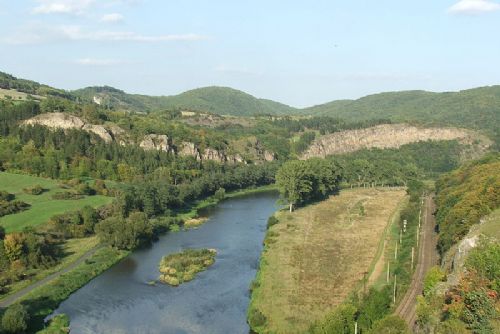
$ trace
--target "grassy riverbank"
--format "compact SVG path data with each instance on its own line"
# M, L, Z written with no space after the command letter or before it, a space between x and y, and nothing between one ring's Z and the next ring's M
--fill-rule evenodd
M231 198L235 198L241 196L266 192L273 191L277 191L277 187L273 184L269 185L252 188L245 189L227 193L224 194L224 197L218 198L215 196L211 196L205 199L195 202L190 209L177 212L180 219L186 220L198 218L201 210L216 206L218 204L223 200Z
M72 270L51 281L47 284L40 287L36 288L19 300L18 302L25 306L31 315L28 332L33 333L44 329L44 319L54 311L59 305L63 301L68 298L70 294L77 290L86 284L91 280L118 262L129 254L129 252L116 250L108 247L104 247L96 251L93 256Z
M332 196L328 200L299 209L293 213L282 211L275 214L279 222L270 228L265 239L265 249L261 258L260 268L256 279L252 285L252 298L249 310L249 323L257 333L303 333L315 322L322 319L327 312L344 301L348 296L367 276L374 262L386 229L394 213L407 196L403 189L360 188L349 190L342 190L339 196Z

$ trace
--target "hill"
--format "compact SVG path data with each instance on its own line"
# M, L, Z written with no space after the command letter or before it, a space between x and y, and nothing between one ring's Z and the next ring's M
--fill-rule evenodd
M359 121L373 119L389 119L394 122L414 122L427 125L451 125L475 129L487 129L492 133L497 132L500 121L500 86L491 86L472 89L455 92L435 93L423 91L408 91L384 93L367 96L356 100L348 100L336 101L301 110L306 114L321 115L340 118L351 121Z
M136 94L129 94L121 90L108 86L96 87L89 87L69 92L28 80L20 79L8 74L0 72L0 88L44 96L56 96L83 102L93 102L109 108L128 111L149 113L153 111L170 110L198 111L207 113L248 117L260 114L277 115L328 116L350 122L385 119L397 123L401 122L425 125L455 126L464 128L485 130L494 137L496 142L500 142L500 134L498 130L500 122L500 86L489 86L454 92L437 93L424 91L407 91L383 93L371 95L355 100L341 100L302 109L295 108L272 100L260 99L241 91L226 87L211 86L187 91L178 95L166 96L151 96Z
M128 94L118 89L105 86L103 87L89 87L71 92L77 97L109 107L125 109L136 111L149 112L162 109L173 109L198 111L224 115L245 116L251 116L259 114L283 115L297 113L297 109L288 106L274 101L257 98L241 91L225 87L208 87L191 90L178 95L168 96L150 96L134 94Z

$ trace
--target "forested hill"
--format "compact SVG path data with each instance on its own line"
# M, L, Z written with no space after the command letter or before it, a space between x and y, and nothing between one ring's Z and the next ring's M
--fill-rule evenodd
M409 91L382 93L368 96L355 100L348 100L336 101L302 110L306 114L321 115L340 118L351 121L358 121L372 119L389 119L395 122L415 122L426 124L452 125L462 127L477 129L487 129L494 133L500 125L500 86L478 88L456 92L436 93L421 91Z
M132 94L128 94L120 90L110 87L89 87L71 92L75 95L89 101L97 101L105 106L116 108L120 108L146 112L162 109L169 109L188 110L206 112L224 115L245 116L252 116L260 114L283 115L297 114L299 110L283 104L274 101L257 98L241 91L225 87L217 87L213 86L187 91L178 95L168 96L158 96L160 97Z
M265 115L303 115L326 116L342 119L349 122L384 119L394 122L413 122L425 125L456 126L466 128L487 130L490 136L494 136L496 142L500 142L498 129L500 122L500 86L483 87L455 92L436 93L423 91L409 91L382 93L368 96L355 100L341 100L303 109L299 109L270 100L260 99L241 91L225 87L208 87L191 90L178 95L166 96L151 96L127 93L112 87L89 87L73 91L65 91L32 81L16 78L8 74L0 72L0 88L9 89L42 96L57 96L86 103L95 102L107 108L137 112L148 112L169 109L204 112L222 115L244 116Z

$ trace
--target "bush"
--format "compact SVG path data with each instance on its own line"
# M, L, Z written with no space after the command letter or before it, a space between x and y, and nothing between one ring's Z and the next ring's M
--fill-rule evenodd
M441 282L445 279L445 275L442 270L437 266L433 266L427 273L424 279L424 283L423 290L424 295L427 295L432 292L432 291L437 284L437 283Z
M69 191L65 191L63 192L58 192L52 195L52 199L59 200L76 200L81 199L85 196L83 196L77 193Z
M19 304L14 304L8 308L4 314L2 318L2 324L3 330L9 333L22 333L26 331L28 327L28 323L30 319L30 317L26 309L23 305Z
M225 198L226 192L224 188L220 188L215 192L214 197L218 200L223 200Z
M255 328L264 326L267 322L267 319L265 315L259 310L255 308L251 308L248 315L248 321L251 328Z
M389 334L411 334L405 321L398 316L390 315L380 320L375 323L372 329L369 333L372 334L382 334L380 333Z
M39 185L35 185L35 186L24 188L23 190L26 194L35 195L39 195L43 193L44 191L43 187L42 187Z
M270 227L279 223L279 221L274 215L270 217L269 218L267 222L267 229L271 228Z
M12 201L15 197L14 195L9 193L5 191L0 191L0 201L8 201L6 202Z
M1 201L0 199L0 217L7 215L16 213L27 209L30 205L24 202L16 200L10 201Z
M347 304L340 305L327 315L323 321L314 325L311 329L311 334L328 334L332 333L341 334L349 334L354 332L354 327L355 317L357 312L357 308L353 304L345 303Z

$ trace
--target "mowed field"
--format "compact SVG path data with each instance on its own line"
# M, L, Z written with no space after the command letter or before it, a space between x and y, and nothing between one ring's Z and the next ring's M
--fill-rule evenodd
M23 201L31 205L29 209L18 213L0 217L0 225L4 226L8 233L21 230L29 226L36 226L45 223L54 215L76 210L80 209L87 205L97 207L111 202L113 198L98 195L94 196L85 196L84 198L76 200L54 200L51 196L57 192L64 191L59 186L57 181L38 177L0 172L0 190L6 191L15 195L17 200ZM41 185L46 191L39 195L30 195L23 192L23 188L32 187L30 186Z
M252 296L252 307L262 312L267 318L267 327L258 332L281 333L304 333L314 321L322 319L327 312L344 301L351 292L360 286L364 276L376 263L386 228L400 205L406 199L406 192L402 189L374 188L362 189L341 190L340 195L331 197L323 202L300 209L292 214L282 211L277 214L280 223L271 227L266 242L267 246L261 262L261 267Z

